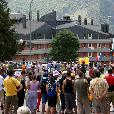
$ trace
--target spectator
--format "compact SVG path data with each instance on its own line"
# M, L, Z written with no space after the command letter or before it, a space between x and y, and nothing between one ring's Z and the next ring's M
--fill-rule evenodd
M73 85L74 84L71 78L71 72L67 72L67 77L63 82L63 84L62 89L65 96L65 101L66 113L68 113L72 114L73 112L73 108L75 108L75 113L77 113L76 109L75 96Z
M25 71L23 71L21 72L21 76L20 83L22 84L23 88L19 91L17 95L18 99L18 107L19 107L23 106L24 102L25 94L26 89L25 78L25 74L26 76Z
M48 106L47 113L45 114L55 114L56 112L57 96L57 85L56 81L54 77L50 77L49 81L46 87L47 88L46 91L47 89L48 99Z
M106 80L109 86L108 90L108 94L107 97L110 103L112 102L113 108L111 111L114 111L114 78L112 69L110 68L108 71L108 76L105 77Z
M40 90L41 88L42 98L42 114L44 114L45 110L45 106L47 101L47 94L46 87L48 79L48 74L46 72L43 76L42 80L41 78Z
M62 77L59 81L61 94L60 92L61 107L61 114L64 114L65 106L65 98L64 94L62 90L63 82L65 80L67 71L65 73L63 70Z
M100 114L101 113L106 114L110 114L110 105L107 100L106 97L108 90L109 87L107 82L103 79L100 78L100 72L101 71L97 70L93 73L95 73L96 78L92 79L91 83L90 81L90 86L89 90L93 97L93 105L95 114Z
M84 75L81 71L79 74L79 78L77 79L76 80L74 86L75 89L77 94L77 105L78 113L81 114L90 114L89 102L88 95L88 83L86 79L84 79Z
M28 90L28 105L27 105L31 111L32 114L36 114L37 104L37 96L38 96L37 92L39 85L39 81L36 81L36 77L34 76L32 76L32 81L29 82L27 86Z
M5 114L8 114L9 112L10 107L11 105L14 106L14 113L17 114L18 104L17 96L17 92L21 90L22 88L22 86L18 80L13 77L12 77L14 73L13 70L9 70L7 73L8 75L4 80L4 86L6 94L5 99Z
M1 109L3 111L4 97L4 95L3 84L4 78L0 75L0 97ZM1 71L0 73L1 75Z

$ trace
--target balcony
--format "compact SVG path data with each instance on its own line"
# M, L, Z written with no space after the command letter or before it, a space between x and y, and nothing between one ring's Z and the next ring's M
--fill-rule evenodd
M49 49L41 49L35 50L31 50L31 55L42 54L44 54L49 53L49 52L51 48L47 48ZM17 53L17 55L30 55L30 50L24 50L24 51Z
M98 53L103 52L110 52L110 49L108 48L93 48L95 49L87 48L80 48L78 52L100 52Z

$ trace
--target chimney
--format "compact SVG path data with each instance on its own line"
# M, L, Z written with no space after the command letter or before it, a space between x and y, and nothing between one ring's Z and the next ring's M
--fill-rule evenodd
M37 10L37 21L39 21L39 10Z
M91 25L93 25L93 19L91 19Z
M106 22L105 24L101 24L101 31L105 33L109 33L109 26Z
M87 25L87 18L85 18L84 21L84 25Z
M104 32L105 31L104 28L104 24L101 24L101 31Z
M63 20L70 21L70 19L71 21L70 16L66 15L67 16L63 16Z
M105 33L109 33L109 26L106 22L106 24L104 24L105 28Z
M23 19L23 28L26 28L26 16L24 14Z
M80 26L81 24L81 17L82 16L78 15L78 20Z

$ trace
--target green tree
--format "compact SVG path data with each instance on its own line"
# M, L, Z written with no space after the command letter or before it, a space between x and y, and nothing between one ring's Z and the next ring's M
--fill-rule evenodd
M68 62L73 61L75 61L77 56L78 56L77 52L79 49L79 41L77 37L70 31L66 29L63 30L58 32L54 39L53 40L51 46L52 44L52 48L50 52L50 56L51 56L53 60L66 61L70 61Z
M7 5L7 2L4 0L0 0L0 61L9 60L11 60L16 53L18 48L17 49L16 35L15 31L13 27L13 25L14 21L10 19L9 13L10 15L10 10Z

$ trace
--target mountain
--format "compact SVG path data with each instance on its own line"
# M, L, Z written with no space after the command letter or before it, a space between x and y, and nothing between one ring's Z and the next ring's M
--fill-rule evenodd
M113 23L114 25L114 0L33 0L32 7L32 14L33 18L36 18L36 13L38 9L40 12L40 16L41 16L53 10L57 11L57 18L60 19L66 14L70 15L72 19L77 19L77 16L80 15L83 17L81 18L85 18L85 17L90 19L93 18L95 23L107 22L112 25ZM6 0L8 1L8 5L11 10L11 12L20 12L25 14L28 15L29 13L30 1L32 0Z

